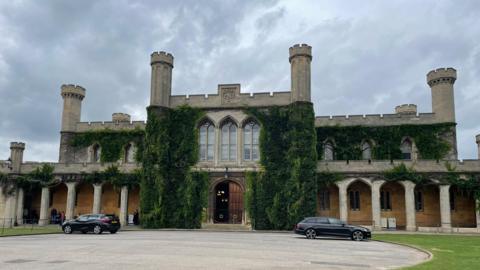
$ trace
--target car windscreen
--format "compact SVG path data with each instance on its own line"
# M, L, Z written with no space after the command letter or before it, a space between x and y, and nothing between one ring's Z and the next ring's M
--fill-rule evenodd
M344 222L339 219L334 218L330 218L328 219L330 224L343 224Z

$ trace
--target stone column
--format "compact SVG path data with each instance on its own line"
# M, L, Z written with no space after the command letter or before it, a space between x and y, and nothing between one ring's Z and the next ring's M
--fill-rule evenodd
M447 232L451 231L451 217L450 200L450 196L449 191L450 185L441 185L439 186L440 192L440 206L441 226L442 230Z
M120 205L120 212L119 216L120 222L122 226L126 226L128 223L128 219L127 221L128 215L128 188L127 186L123 186L121 189L121 195L120 193L121 198Z
M382 180L380 181L373 181L371 187L371 199L372 211L373 229L376 230L381 230L381 219L380 198L380 189L382 185L382 184L386 182Z
M17 224L19 225L23 224L23 219L24 201L24 192L23 188L19 188L18 190L17 197L17 202L16 216Z
M415 183L414 183L410 181L401 181L404 187L405 193L405 200L406 230L409 231L416 231L416 220L415 199Z
M76 198L76 190L77 182L70 182L66 183L68 191L67 192L67 197L66 208L65 219L68 220L73 219L74 215L75 204Z
M348 220L348 207L347 192L347 188L348 184L344 181L340 181L336 183L338 187L339 191L339 209L340 219L345 222L349 221Z
M17 198L17 194L16 190L13 190L10 194L6 194L5 203L4 217L4 221L3 223L5 228L9 228L13 226L15 220L16 208Z
M40 208L39 225L41 226L48 225L49 223L49 215L50 195L50 189L47 187L42 187L41 198Z
M102 183L96 183L98 184L93 184L94 192L93 198L93 202L92 213L94 214L98 214L101 212L101 208L102 190Z

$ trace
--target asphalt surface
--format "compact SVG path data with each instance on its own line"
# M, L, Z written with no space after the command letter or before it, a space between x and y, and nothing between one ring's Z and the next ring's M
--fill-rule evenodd
M124 269L389 269L407 266L419 263L427 259L428 255L418 250L402 246L373 241L354 242L349 240L331 239L308 240L303 237L292 234L281 233L222 232L187 231L127 231L112 235L108 233L100 235L86 234L77 234L67 235L61 234L9 237L0 238L0 269L109 269L113 270Z

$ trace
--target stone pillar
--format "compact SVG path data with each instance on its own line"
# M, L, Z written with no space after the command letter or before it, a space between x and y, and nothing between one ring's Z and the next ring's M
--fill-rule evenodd
M68 220L73 219L74 215L75 204L76 198L76 190L77 182L70 182L66 183L68 191L67 192L66 212L65 215L66 220Z
M416 220L415 199L415 183L414 183L410 181L400 181L403 185L405 192L405 200L406 230L409 231L416 231Z
M479 134L477 135L476 136L476 140L478 151L478 158L480 161L480 134Z
M342 221L347 222L348 220L348 208L347 191L348 183L344 181L340 181L336 183L338 187L339 191L339 210L340 218Z
M121 198L120 205L120 214L119 216L120 222L122 226L126 226L128 221L127 219L128 217L128 188L127 186L123 186L121 189L121 195L120 193Z
M380 181L373 181L371 187L371 193L372 217L373 223L372 225L374 230L381 230L381 219L380 198L380 190L381 186L386 182L382 180Z
M50 191L49 187L42 187L41 198L40 209L39 224L40 226L44 226L49 224L49 215L50 195Z
M4 219L4 223L3 223L5 228L9 228L13 226L14 225L16 212L17 194L16 190L15 189L8 194L6 194L5 202Z
M451 231L451 219L450 198L450 192L449 194L450 185L441 185L439 186L440 192L440 206L441 226L442 230L447 232Z
M102 190L102 183L96 183L98 184L93 184L94 192L93 198L93 202L92 213L94 214L98 214L101 212L101 208Z
M16 216L17 224L19 225L23 224L23 219L24 201L24 192L23 188L19 188L18 190L17 197Z

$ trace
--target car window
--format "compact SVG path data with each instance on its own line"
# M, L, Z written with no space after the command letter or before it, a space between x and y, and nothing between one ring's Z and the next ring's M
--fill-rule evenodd
M88 215L83 215L79 217L78 216L78 221L86 221L90 218L89 217Z
M315 223L315 219L313 218L308 218L303 221L306 223Z
M329 223L327 218L323 217L318 217L320 218L316 218L316 223L328 224Z
M88 218L89 221L98 219L98 215L89 215Z
M344 222L339 219L334 218L330 218L328 219L330 224L344 224L342 223Z

